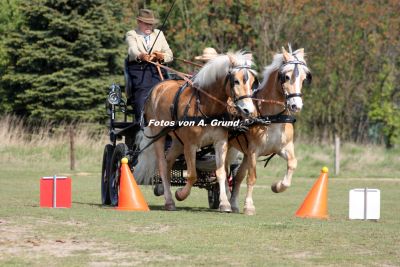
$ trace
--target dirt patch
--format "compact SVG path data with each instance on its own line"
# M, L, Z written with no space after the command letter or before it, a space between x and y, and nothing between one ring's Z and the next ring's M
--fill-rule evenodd
M167 225L162 225L158 224L160 225L142 226L139 227L133 226L130 227L129 232L134 233L162 233L166 232L170 230L171 226Z
M92 254L96 257L96 260L91 262L90 266L98 267L103 266L141 266L156 262L165 263L170 262L184 259L183 257L173 256L160 253L149 252L143 251L122 251L111 250L107 251L103 251L100 253L96 253Z
M75 236L61 239L52 239L48 237L35 234L35 229L30 225L19 226L1 219L0 224L0 231L2 234L0 237L0 260L6 260L10 258L18 258L27 260L56 257L54 258L68 257L80 254L88 255L93 260L89 262L89 266L136 266L145 264L151 262L164 262L181 260L184 258L166 254L162 252L144 251L131 250L128 248L122 248L112 243L81 239ZM152 233L159 233L168 230L169 226L158 225L160 226L144 227L145 231ZM36 224L47 224L60 223L47 218L33 221ZM62 223L69 225L79 225L79 222L70 221ZM132 228L131 231L139 231L139 229ZM143 233L143 226L141 230Z
M307 259L315 257L316 255L309 251L304 251L302 252L292 253L291 256L292 258L299 259Z
M0 232L5 233L0 238L0 249L1 247L0 259L4 259L13 256L22 256L29 259L33 258L37 258L43 255L48 255L56 257L66 257L71 255L75 252L82 250L88 250L97 249L98 245L92 241L80 241L75 238L65 239L51 239L37 235L31 226L20 226L7 223L2 223L0 226Z
M27 217L23 219L25 219L28 221L33 221L38 225L45 225L49 224L54 225L62 225L78 227L82 227L87 226L87 223L86 223L72 219L73 220L65 221L55 220L55 219L51 217L47 217L41 218L40 219L31 217Z

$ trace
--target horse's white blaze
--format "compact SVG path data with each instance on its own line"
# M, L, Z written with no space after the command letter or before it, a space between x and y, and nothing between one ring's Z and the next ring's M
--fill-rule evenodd
M301 93L301 85L300 76L299 74L296 78L295 76L295 92L297 93Z
M298 112L302 109L303 103L302 98L297 96L289 99L289 108L294 112ZM294 85L293 84L295 93L299 94L301 93L302 83L300 77L300 75L299 74L296 78L295 76ZM301 70L303 69L301 68L300 68Z
M249 78L246 82L245 87L247 96L248 95L252 95L252 92L250 80ZM248 71L247 73L249 73Z
M255 111L255 107L253 102L251 98L245 98L240 100L236 103L239 108L243 110L247 110L249 113L253 113ZM251 96L252 94L252 86L251 79L247 79L246 83L244 85L246 95ZM248 76L249 75L252 73L250 71L246 70Z
M291 110L292 108L292 111L297 112L301 110L303 105L303 102L301 97L293 97L289 99L289 106Z

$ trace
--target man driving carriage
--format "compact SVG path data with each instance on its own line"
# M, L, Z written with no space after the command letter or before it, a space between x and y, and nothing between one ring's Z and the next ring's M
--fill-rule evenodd
M126 65L129 77L130 83L126 88L126 92L128 103L132 105L134 110L135 120L139 122L145 100L153 86L162 80L162 77L166 77L168 72L148 62L167 63L173 61L173 54L162 31L153 28L159 22L155 17L153 11L146 9L140 9L137 18L137 29L126 32L126 41L128 45L128 57Z

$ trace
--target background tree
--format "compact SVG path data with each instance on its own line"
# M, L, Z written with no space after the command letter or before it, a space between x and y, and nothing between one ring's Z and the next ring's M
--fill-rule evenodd
M122 40L122 12L119 4L103 0L35 0L22 3L21 12L23 19L21 29L13 34L7 41L6 45L10 56L10 63L2 80L3 86L7 88L6 100L17 114L26 115L34 119L71 120L78 120L95 121L104 117L103 107L107 85L111 80L121 80L122 75L121 66L121 51L118 49Z
M296 125L298 136L320 141L331 141L336 133L344 140L361 143L386 141L388 148L399 142L400 123L396 118L399 110L400 44L400 2L392 0L362 1L340 0L333 1L315 0L283 1L228 0L224 1L204 0L188 1L176 0L176 4L163 30L176 58L192 60L207 46L215 47L219 53L241 49L250 50L253 54L260 76L265 66L270 63L273 55L290 42L294 49L304 47L313 76L313 86L303 89L305 106ZM6 37L8 53L7 70L1 80L3 109L25 115L43 118L100 120L104 113L102 108L107 88L112 81L123 83L122 62L127 53L124 37L125 32L136 27L136 17L140 8L149 8L155 11L160 21L159 28L174 0L118 0L114 4L104 0L34 0L23 5L21 11L24 15L24 22L16 33ZM172 64L177 70L192 72L197 70L176 60ZM3 20L4 14L0 12L0 27ZM1 3L15 3L11 0L5 0Z
M6 41L9 37L9 34L14 31L19 27L21 19L20 13L18 8L19 0L4 0L0 2L0 55L0 77L2 77L9 63L9 59L6 50ZM4 112L11 112L12 108L10 104L2 98L0 98L0 109ZM0 95L2 96L6 95L6 89L0 85Z

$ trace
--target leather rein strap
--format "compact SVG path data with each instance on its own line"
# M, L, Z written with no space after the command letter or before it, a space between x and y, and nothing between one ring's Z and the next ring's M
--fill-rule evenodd
M148 62L158 67L160 67L172 72L176 73L177 75L188 83L195 89L201 92L205 95L211 99L224 106L224 107L228 107L228 105L222 101L211 95L205 91L199 88L193 86L193 81L187 77L193 77L190 75L186 74L182 72L177 71L171 68L155 62L150 62L150 61Z

